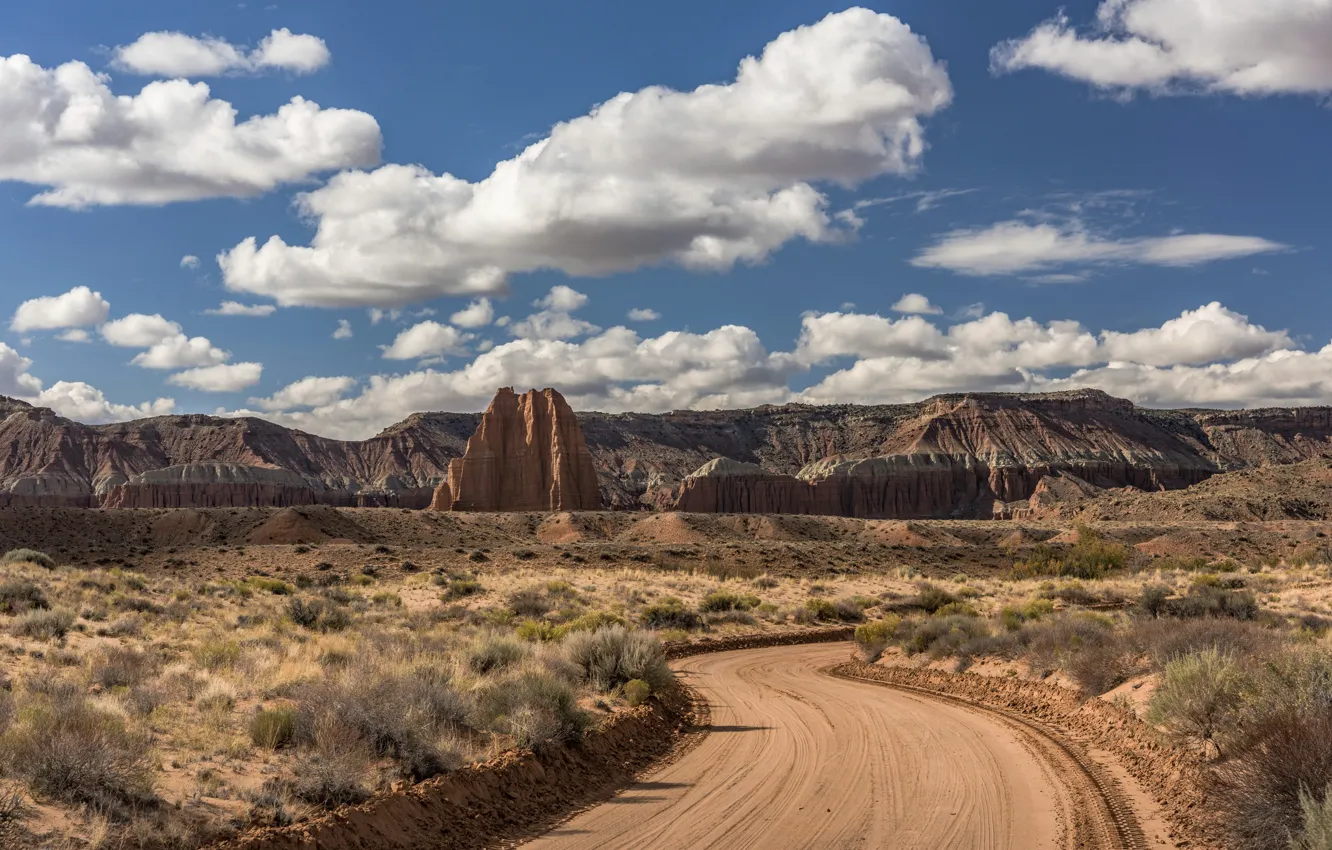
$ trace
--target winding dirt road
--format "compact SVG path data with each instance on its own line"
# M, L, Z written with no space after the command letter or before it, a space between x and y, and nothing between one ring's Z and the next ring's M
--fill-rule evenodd
M1133 847L1139 844L1111 815L1105 792L1065 749L1030 726L981 709L920 694L830 676L820 670L848 658L848 644L769 648L700 656L678 662L677 668L710 705L712 728L698 745L609 801L581 813L525 846L545 848L670 848L1010 848Z

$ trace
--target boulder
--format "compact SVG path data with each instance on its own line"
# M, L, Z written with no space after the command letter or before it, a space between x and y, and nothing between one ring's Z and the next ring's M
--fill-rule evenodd
M600 509L600 495L597 475L578 420L566 401L555 389L535 390L517 396L512 388L502 388L488 407L475 434L468 441L463 456L450 461L448 479L437 488L431 507L456 511L564 511Z

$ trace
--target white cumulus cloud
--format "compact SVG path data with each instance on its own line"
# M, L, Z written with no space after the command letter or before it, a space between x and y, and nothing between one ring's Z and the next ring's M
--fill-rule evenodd
M933 315L942 314L943 310L932 304L926 296L916 293L906 293L890 307L895 312L907 314L918 314Z
M1098 8L1094 27L1080 34L1062 13L1032 30L1027 36L998 44L991 52L991 68L1000 73L1032 68L1042 69L1107 89L1125 91L1142 89L1157 93L1221 92L1249 96L1281 94L1332 94L1332 5L1326 0L1104 0Z
M337 328L332 335L332 338L336 340L343 340L350 339L355 335L351 325L350 321L345 319L339 319Z
M1286 250L1287 246L1261 237L1200 233L1152 237L1114 238L1097 235L1076 221L1064 226L1048 223L1030 223L1011 219L985 228L953 230L940 236L911 260L912 265L922 268L937 268L974 276L1007 275L1035 272L1072 265L1102 265L1131 264L1180 267ZM1071 278L1061 277L1043 282L1069 282Z
M323 172L377 164L382 140L374 117L354 110L327 109L297 96L272 114L255 116L239 122L233 104L212 98L208 84L175 80L151 82L136 95L114 95L106 78L80 62L70 62L53 69L42 68L23 55L0 57L0 179L48 188L31 199L31 204L77 208L124 204L155 205L217 197L251 197Z
M642 322L655 321L661 319L661 314L656 310L649 308L633 308L628 311L627 316L628 320L632 322Z
M357 382L354 378L342 376L338 377L315 377L311 376L297 381L285 387L267 398L249 398L248 403L266 411L275 411L325 406L333 403L340 399Z
M101 336L110 344L123 347L146 348L171 337L181 334L182 328L176 323L168 320L159 314L148 315L135 313L103 324L100 329Z
M170 77L197 77L239 73L253 73L269 69L280 69L302 74L317 71L329 63L332 55L323 39L307 34L294 34L287 28L274 30L251 51L216 37L195 37L179 32L163 31L146 33L130 44L116 47L113 51L112 66L119 70L144 75Z
M451 326L432 321L424 321L400 332L391 345L382 347L383 358L397 360L417 359L442 355L457 355L466 353L465 344L473 338L472 334L462 332Z
M196 269L200 267L201 262L198 256L192 255L184 255L180 261L180 267L183 269Z
M256 317L266 317L271 315L278 309L273 305L248 305L234 301L225 301L218 307L205 310L205 315Z
M491 300L487 298L480 298L469 303L467 307L460 311L453 313L450 317L450 322L454 325L465 328L475 328L484 327L492 323L494 319L494 309Z
M233 364L222 364L190 369L172 375L167 378L168 383L205 392L235 392L252 386L261 381L263 366L253 361Z
M104 322L109 315L110 305L100 294L85 286L78 286L61 295L41 297L24 301L17 309L10 323L11 330L21 333L32 331L87 327Z
M935 60L926 42L893 16L856 7L780 35L757 57L744 58L733 81L682 92L656 86L615 96L581 117L558 124L543 138L478 182L407 165L388 165L373 171L347 171L297 199L301 213L318 223L310 246L289 245L281 238L247 239L218 257L229 288L274 297L280 304L390 306L446 295L491 295L505 292L508 274L544 269L591 276L669 262L695 270L726 270L737 263L762 261L792 239L827 242L845 239L855 222L836 221L816 183L851 185L885 174L906 174L916 169L926 148L922 120L948 105L953 93L944 64Z

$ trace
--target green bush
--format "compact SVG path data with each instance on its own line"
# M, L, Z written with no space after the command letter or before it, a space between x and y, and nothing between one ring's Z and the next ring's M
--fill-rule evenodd
M634 679L625 683L624 688L625 698L629 705L635 707L641 705L647 701L652 692L652 688L646 681L639 679Z
M811 619L822 622L840 620L839 612L832 602L819 598L812 598L805 601L804 610Z
M1300 833L1292 839L1290 845L1293 850L1332 850L1332 785L1324 787L1318 795L1305 788L1300 788L1299 797L1302 823Z
M295 624L301 627L326 633L341 631L347 628L351 622L351 614L330 598L293 597L288 601L287 610L288 618Z
M571 742L580 738L590 722L590 718L577 704L577 694L570 684L549 671L535 668L518 670L484 684L476 693L476 706L473 716L476 726L511 735L520 746L535 748L551 743Z
M192 652L193 659L197 667L211 672L224 669L229 669L235 665L240 656L241 648L237 641L228 639L206 639L196 646Z
M685 608L681 600L674 597L665 597L656 604L645 607L640 616L644 626L651 629L677 629L686 631L695 630L703 624L698 613Z
M0 563L8 564L27 563L49 569L55 568L55 560L44 552L25 548L21 548L8 551L0 558Z
M1052 600L1043 598L1030 601L1022 605L1006 606L1000 611L1000 621L1008 631L1016 631L1025 623L1039 620L1053 613L1054 608Z
M289 584L280 580L257 576L245 578L244 584L253 590L261 590L276 595L289 595L293 593L294 588Z
M249 734L254 745L271 750L277 750L289 744L294 739L296 723L296 711L290 708L263 709L254 715L249 724Z
M1128 563L1130 550L1122 545L1106 541L1100 533L1084 525L1078 525L1078 542L1062 551L1048 544L1038 544L1028 559L1016 562L1011 572L1011 577L1017 579L1047 577L1062 577L1084 579L1100 579L1113 570L1121 569Z
M909 620L902 623L898 631L904 650L910 655L929 652L939 658L950 655L969 656L979 654L987 648L985 641L991 636L986 622L977 617L953 615L949 616L934 616L921 620Z
M1167 664L1159 687L1150 702L1149 719L1178 737L1195 739L1205 746L1212 745L1220 755L1224 741L1233 730L1247 681L1239 663L1234 656L1212 647L1197 653L1180 657Z
M902 620L894 615L889 615L881 620L867 623L857 626L854 637L862 655L867 662L872 663L878 660L894 639Z
M665 660L660 642L655 635L626 629L622 626L608 626L593 632L576 632L567 636L561 644L565 658L577 669L581 680L604 693L635 679L646 681L653 689L659 691L669 686L674 678Z
M748 611L760 605L761 601L758 597L751 594L741 595L722 590L710 592L699 604L699 610L705 613L715 613L733 611Z

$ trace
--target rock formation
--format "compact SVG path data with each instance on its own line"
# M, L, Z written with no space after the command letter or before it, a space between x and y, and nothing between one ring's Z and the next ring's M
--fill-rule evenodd
M749 410L578 415L606 508L639 510L687 505L692 511L791 511L828 512L909 517L997 516L1028 503L1045 477L1074 476L1100 489L1177 490L1222 472L1332 456L1332 407L1227 411L1144 409L1094 390L1047 394L957 394L901 405L766 406ZM292 430L258 419L193 415L160 417L115 425L87 426L19 401L0 398L0 506L99 507L110 503L112 489L135 482L116 504L173 504L183 499L179 476L138 478L146 473L176 467L222 464L285 470L300 478L318 505L425 508L483 420L481 414L421 413L364 441L338 441ZM767 479L720 468L686 479L718 457L761 468ZM230 504L238 491L195 487L188 497L209 508L213 492ZM442 492L435 507L452 507L460 492ZM295 497L256 490L263 499Z
M459 511L552 511L599 510L600 498L596 471L577 418L563 397L553 389L532 390L519 396L510 388L502 388L488 407L475 434L468 440L465 455L450 462L448 480L437 489L431 508Z
M316 495L308 481L288 470L224 463L182 465L141 473L125 483L111 486L102 505L108 508L278 507L316 504Z

